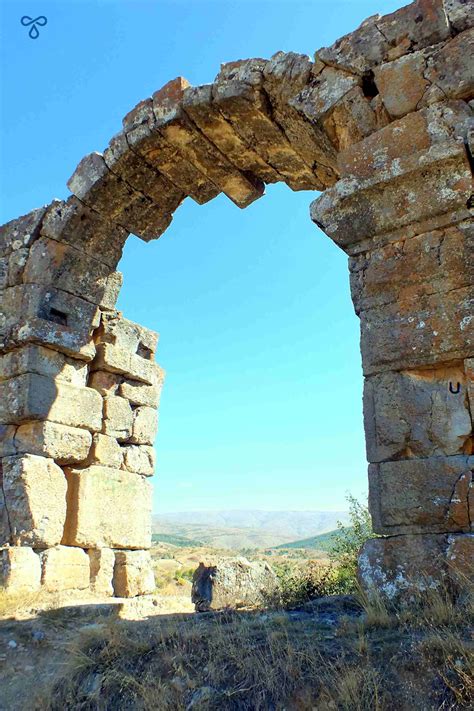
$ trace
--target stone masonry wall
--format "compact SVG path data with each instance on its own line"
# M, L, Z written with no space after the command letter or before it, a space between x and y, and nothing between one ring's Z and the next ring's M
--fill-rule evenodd
M474 150L473 0L418 0L390 15L370 17L353 33L318 51L314 62L304 55L279 52L269 60L251 59L224 64L213 84L193 87L179 77L132 109L104 152L85 156L68 182L72 197L32 211L0 228L1 349L0 386L0 582L9 589L91 589L109 595L134 596L153 590L149 561L153 451L163 371L154 362L158 336L126 319L114 309L122 278L116 269L129 232L147 241L161 236L186 196L202 205L222 192L242 209L261 196L267 183L283 181L293 190L324 191L311 205L311 219L348 254L352 296L361 325L361 352L365 379L364 404L371 509L375 530L382 536L366 544L360 558L361 582L391 597L446 583L458 591L464 576L472 574L473 549L474 393L474 244L472 171Z

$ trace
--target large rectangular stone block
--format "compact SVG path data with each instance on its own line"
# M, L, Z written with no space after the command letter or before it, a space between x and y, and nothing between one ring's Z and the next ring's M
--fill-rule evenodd
M161 374L161 370L157 364L138 355L130 352L124 348L108 343L98 343L96 357L92 366L93 370L98 370L109 371L115 373L121 373L132 379L151 385L155 384L159 379Z
M361 312L361 349L364 374L367 375L388 370L413 368L462 360L472 354L474 347L474 284L473 286L389 304Z
M41 580L43 589L49 592L58 592L68 590L82 590L88 588L90 583L90 562L89 557L86 552L78 548L64 546L58 545L41 553Z
M150 555L148 551L140 550L134 551L117 551L115 555L115 563L113 580L114 594L118 597L134 597L139 595L150 594L154 592L155 588L155 584Z
M55 545L61 541L66 517L66 499L67 483L62 469L55 464L53 460L43 457L27 454L19 456L8 457L3 460L3 490L6 512L10 530L10 542L14 545L27 545L37 548L44 548Z
M471 285L474 279L474 223L466 221L454 226L399 240L352 257L349 261L351 289L352 298L356 312L396 302L402 302L436 293L448 292Z
M38 345L31 344L23 346L0 356L0 380L7 379L27 373L35 373L59 380L64 380L78 386L85 386L88 374L88 366L84 361L66 357L65 355L55 350Z
M92 442L92 436L89 431L52 422L47 421L43 422L30 422L18 427L15 434L15 446L18 453L28 453L51 458L60 464L70 464L79 462L87 458Z
M104 399L104 407L103 434L115 438L119 441L127 441L130 437L132 433L134 415L129 401L124 398L117 396L111 396Z
M124 468L131 472L146 476L153 476L155 465L155 451L152 446L142 445L127 445L122 448L124 456Z
M96 464L110 467L120 469L123 462L123 449L115 438L101 434L95 433L92 438L92 446L87 461L87 465L94 465Z
M369 499L374 528L377 533L388 535L430 532L467 532L471 531L470 508L474 503L472 480L474 465L474 457L462 456L434 457L424 459L387 462L369 465Z
M68 505L67 522L63 543L86 548L99 548L103 547L136 549L149 548L151 544L151 484L144 478L137 474L101 466L91 466L84 469L66 469L68 484Z
M412 225L454 211L464 211L470 198L472 187L472 176L468 157L463 144L452 140L438 143L426 150L394 159L381 170L364 179L351 176L344 178L327 190L311 204L311 218L321 229L343 249L349 253L353 252L357 243L367 244L367 248L375 246L370 238L391 234Z
M135 444L146 445L152 445L155 440L158 426L157 413L155 409L144 406L136 408L133 412L133 423L132 436L130 437L130 441Z
M123 317L121 313L117 311L102 313L100 326L94 336L97 343L109 343L128 351L132 354L137 354L141 357L151 361L156 352L159 337L157 333L131 321Z
M0 316L0 348L11 349L16 346L34 342L50 347L83 360L91 360L95 354L95 348L91 340L92 332L99 324L99 311L96 305L52 286L32 284L24 284L4 290L2 294L2 312Z
M23 546L11 547L0 550L0 587L9 593L30 593L39 590L41 579L41 569L40 556L34 552L32 548Z
M41 227L41 234L60 242L71 245L115 269L121 257L123 247L128 236L127 230L109 220L104 221L99 214L87 206L73 195L65 201L54 200L48 208Z
M0 256L8 255L17 250L30 247L39 234L46 208L42 207L34 210L25 215L10 221L0 227Z
M462 366L443 367L438 368L389 372L366 378L364 386L364 421L368 461L379 462L386 460L420 458L471 453L473 429L468 399L468 377Z
M102 429L102 409L103 401L99 393L90 388L79 387L63 381L56 381L48 377L32 373L27 373L0 383L0 421L11 423L19 423L31 420L47 420L61 424L98 431Z
M111 269L108 265L70 245L46 237L42 237L33 244L30 250L23 274L23 283L53 285L59 289L63 289L102 307L114 308L122 282L122 274Z
M124 380L119 387L119 394L130 401L133 405L145 405L156 409L158 406L164 379L164 371L161 369L161 378L159 374L157 383L153 385L146 385L146 384L130 380Z

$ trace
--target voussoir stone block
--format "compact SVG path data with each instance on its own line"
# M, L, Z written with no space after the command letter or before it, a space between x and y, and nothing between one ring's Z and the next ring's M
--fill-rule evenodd
M109 343L150 360L155 355L158 342L158 334L123 317L120 312L115 311L102 313L100 326L95 335L96 342Z
M100 430L102 426L102 398L96 391L90 388L76 386L63 381L56 381L48 377L32 373L28 373L0 382L0 420L10 423L19 423L31 420L47 420L61 424L88 429L95 431Z
M32 548L24 546L16 546L14 547L8 547L0 551L0 587L10 593L29 593L39 590L41 581L41 569L40 556L34 552Z
M154 592L155 588L155 583L149 551L140 550L132 551L116 551L115 556L115 563L113 581L114 593L116 597L134 597L139 595L150 594Z
M112 582L113 578L115 559L115 555L114 551L108 548L103 548L99 549L89 549L88 552L90 563L90 583L92 591L97 594L110 596L114 594L113 586Z
M3 460L3 491L10 532L10 540L13 545L31 546L37 548L44 548L56 545L62 538L66 515L66 499L67 485L63 470L50 459L29 454L18 456L8 457Z
M142 476L125 471L102 466L95 465L82 469L66 469L68 485L68 506L67 521L63 542L66 545L78 546L86 548L113 548L138 549L149 548L151 544L151 484Z
M393 371L366 378L364 386L364 422L368 461L381 462L385 460L418 458L469 453L471 448L472 426L467 389L467 376L462 366L444 367L420 370Z
M89 431L48 421L42 422L37 421L24 424L19 426L15 434L15 446L18 453L29 453L51 458L60 464L69 464L82 461L88 456L92 441L92 436Z
M386 462L369 465L369 497L374 529L378 533L387 534L459 531L469 532L471 529L470 508L474 503L472 487L472 471L474 467L474 457L457 455L452 457L435 457L420 459Z
M96 357L92 366L93 370L108 371L114 373L121 373L130 378L146 384L152 385L156 383L160 377L160 373L161 369L155 363L136 354L131 353L125 349L109 343L99 343L96 350Z
M49 592L56 592L68 590L80 590L88 588L90 583L90 562L89 557L85 551L78 548L58 545L41 553L41 568L42 570L41 581L43 589Z

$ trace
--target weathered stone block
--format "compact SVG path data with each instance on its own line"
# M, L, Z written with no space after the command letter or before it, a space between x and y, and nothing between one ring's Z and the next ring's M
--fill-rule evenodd
M273 183L279 181L279 176L276 170L272 167L240 137L231 124L222 114L212 100L212 85L208 84L200 86L186 88L183 97L183 108L207 138L220 149L237 168L251 173L267 183Z
M88 548L100 548L104 547L136 549L149 548L151 544L151 485L144 477L124 471L100 466L91 466L84 469L66 469L68 485L68 511L63 544Z
M306 117L310 121L319 121L328 115L348 92L358 86L360 81L356 76L343 72L331 67L325 67L321 73L316 76L309 86L305 87L300 93L289 101L290 106L291 106Z
M47 592L57 592L67 590L80 590L88 588L90 583L90 565L89 556L82 549L59 545L41 553L41 562L42 574L41 578L42 586Z
M426 77L432 87L428 93L427 102L432 104L432 99L436 100L449 98L470 99L474 96L474 74L472 70L472 57L474 53L474 29L469 29L456 36L429 57Z
M42 207L34 210L25 215L10 221L0 227L0 256L8 255L12 252L30 246L38 236L40 231L41 225L46 208Z
M134 151L144 158L148 164L164 175L177 187L182 191L184 195L188 195L199 204L203 204L216 197L219 191L199 170L181 155L177 148L169 144L154 126L156 122L153 110L153 102L151 98L141 102L130 112L123 119L124 130L127 135L127 141Z
M62 537L66 515L66 495L67 485L63 471L51 459L27 454L20 456L8 457L3 460L3 491L7 515L11 534L10 539L13 545L28 545L38 548L45 548L59 543Z
M24 284L6 289L2 294L2 312L0 316L0 347L9 350L20 344L35 342L84 360L91 360L95 354L95 348L91 340L92 331L98 326L99 311L96 305L78 297L50 286L31 284Z
M474 358L469 358L464 361L464 368L466 376L467 386L467 391L471 413L474 417Z
M134 418L133 412L131 407L129 401L124 398L117 396L112 396L104 398L104 410L103 433L120 441L126 441L131 437Z
M107 436L102 434L95 433L92 438L92 444L87 461L88 466L97 464L119 469L122 465L123 461L123 453L122 448L114 437Z
M4 424L0 424L0 459L4 457L10 456L16 454L17 452L14 441L14 437L16 430L16 426Z
M155 449L151 446L142 445L138 446L130 445L122 448L124 456L124 468L131 472L134 472L141 475L152 476L154 472L155 462Z
M72 246L46 237L42 237L34 243L30 250L23 275L23 282L48 285L53 284L56 288L63 289L105 308L114 308L122 282L122 275L103 263Z
M276 170L284 181L294 190L311 189L321 184L314 173L294 150L284 134L273 120L268 110L268 102L263 89L263 74L266 64L265 60L251 59L223 64L213 86L213 101L243 140L249 145L272 167Z
M372 539L363 544L359 557L358 575L363 588L370 593L376 591L389 600L402 600L407 603L429 590L444 589L448 583L446 559L447 536L442 534L428 534L424 535L406 535Z
M55 350L32 344L21 347L0 356L0 380L7 379L27 373L35 373L59 380L64 380L78 386L85 386L88 373L87 364L83 361L69 358Z
M454 456L391 462L369 465L369 497L374 529L377 533L393 535L401 533L446 532L470 531L469 500L474 503L471 491L474 457Z
M161 373L157 373L157 382L153 385L146 385L146 384L129 380L122 382L119 388L119 394L130 401L133 405L144 405L157 409L164 379L164 371L160 369Z
M347 92L323 121L324 128L337 150L341 151L354 144L358 143L378 129L376 114L369 101L365 96L360 86L356 86Z
M100 393L103 397L112 396L118 394L119 387L123 379L121 375L105 371L96 371L91 374L87 385Z
M472 425L467 394L467 377L462 367L452 367L390 372L367 378L364 385L364 422L367 450L367 457L370 462L379 462L391 459L405 459L462 454L469 454L472 447Z
M435 144L430 149L396 159L368 179L344 178L311 204L311 218L330 238L348 252L350 246L374 236L392 232L411 224L455 210L464 209L470 198L472 176L464 146L453 141Z
M113 581L114 593L116 597L134 597L139 595L150 594L154 592L155 588L155 583L151 563L150 555L148 551L139 550L135 551L117 551L115 554L115 563Z
M192 599L197 612L247 606L264 605L278 590L278 581L276 575L267 562L257 561L249 562L246 558L241 558L220 560L214 565L200 564L193 576Z
M248 177L237 169L194 125L181 107L184 90L190 85L185 79L179 77L169 82L153 95L153 108L155 119L155 126L167 141L178 149L182 155L239 207L244 208L263 195L264 189L264 184L255 178Z
M133 426L132 435L130 439L131 442L137 444L152 445L155 440L158 426L157 413L153 408L142 406L135 409L133 413Z
M417 110L430 84L425 76L428 52L421 51L406 55L395 61L376 67L374 71L375 81L385 107L391 117L396 118Z
M29 420L47 420L61 424L88 429L95 431L100 430L102 426L102 399L96 391L90 388L79 387L63 381L56 381L48 377L30 373L15 377L0 383L0 420L11 423L19 423Z
M442 0L417 0L386 16L375 15L365 20L357 30L339 39L331 47L318 50L316 56L325 63L362 75L366 74L369 70L385 61L393 60L411 51L418 50L449 38L450 30Z
M41 569L40 556L35 553L32 548L21 546L16 547L9 547L0 551L0 586L8 592L13 594L20 593L30 593L39 590L41 579Z
M395 303L361 312L361 349L364 373L368 375L386 370L413 368L464 359L472 353L474 346L474 320L472 315L474 306L474 286L443 293L407 300L401 303Z
M41 234L63 243L67 243L83 251L102 262L107 264L114 270L121 257L123 247L128 235L126 230L110 221L103 220L98 212L96 212L88 207L73 195L66 201L54 200L49 207L45 215L41 229Z
M100 595L112 596L114 592L112 583L113 579L115 559L115 555L114 551L108 548L102 548L100 549L89 549L88 552L90 563L90 583L92 591Z
M128 351L132 354L137 354L141 357L151 361L156 352L158 341L158 334L146 328L124 318L120 312L115 311L113 312L107 312L102 314L100 327L95 334L95 340L99 343L109 343L120 348Z
M97 355L92 367L95 370L109 371L115 373L121 373L131 378L150 385L156 383L160 376L160 368L154 362L145 359L124 349L109 343L100 343L97 347Z
M402 303L435 293L447 292L469 286L472 282L474 271L474 225L466 222L455 226L399 240L352 257L349 261L351 292L356 313L374 307L396 302Z
M443 4L451 27L456 32L461 32L471 27L474 23L471 2L468 0L443 0Z
M60 464L69 464L82 461L88 456L92 441L92 434L86 430L67 426L52 422L46 421L44 422L32 422L19 426L15 435L15 446L18 453L28 453L51 458Z

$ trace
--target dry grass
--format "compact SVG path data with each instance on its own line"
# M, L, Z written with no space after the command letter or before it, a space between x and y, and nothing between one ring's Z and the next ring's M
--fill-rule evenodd
M465 630L472 609L464 604L459 608L435 593L426 599L426 606L396 612L387 608L381 599L365 600L366 614L358 621L342 622L336 630L309 617L291 617L286 613L227 613L133 623L115 622L81 635L67 651L67 663L54 687L45 692L37 709L53 711L76 709L83 711L156 711L179 711L187 709L229 711L265 711L269 709L299 711L382 711L424 709L468 709L474 693L471 652Z
M0 587L0 618L16 617L18 614L34 607L38 604L40 597L39 592L30 592L26 591L12 593L3 588Z

